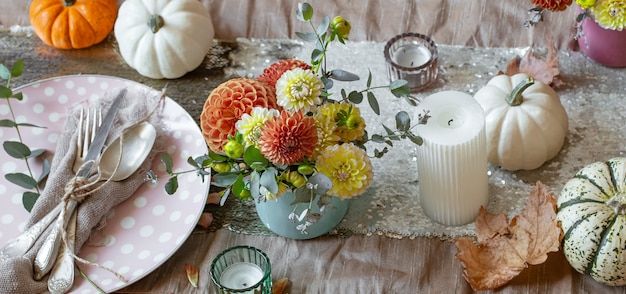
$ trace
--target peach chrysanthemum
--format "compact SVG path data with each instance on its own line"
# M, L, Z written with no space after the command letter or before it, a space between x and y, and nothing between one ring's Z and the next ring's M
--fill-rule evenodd
M261 107L256 107L252 109L250 114L244 113L241 118L235 125L238 132L243 135L244 142L244 146L257 146L261 133L260 128L269 120L281 114L278 110L274 109L269 109Z
M593 11L593 14L596 21L602 28L620 31L626 27L626 1L622 0L606 0L600 2Z
M301 110L305 113L314 111L322 102L320 96L322 93L323 83L319 77L310 70L306 70L299 68L286 71L276 83L276 89L277 103L285 109L294 112Z
M350 113L351 119L349 119L349 125L336 126L334 133L339 137L341 142L348 142L360 140L364 136L366 125L364 119L361 117L359 108L355 105L351 103L326 103L318 109L315 115L317 117L324 117L335 122L339 121L338 115L341 110L346 113Z
M241 78L235 78L221 84L213 90L206 100L200 118L200 124L203 136L210 149L216 152L221 152L223 146L228 140L228 135L234 135L236 130L235 125L237 121L241 118L243 114L250 113L254 107L277 108L276 99L274 89L264 84L253 79Z
M553 11L561 11L565 10L568 6L572 4L572 0L532 0L532 4L540 8Z
M373 183L373 171L371 162L365 151L351 143L339 145L333 145L326 148L316 159L316 169L321 173L329 177L332 181L332 188L327 192L331 195L337 196L341 199L351 198L361 194Z
M314 118L309 116L306 116L300 111L293 113L283 110L280 115L272 120L267 121L265 125L261 128L261 136L258 142L259 150L272 164L288 165L302 161L306 157L310 157L314 151L317 141L317 133Z
M307 69L311 69L310 65L300 60L292 59L285 60L281 60L272 64L268 68L264 69L263 73L256 79L259 81L265 83L271 87L275 87L278 80L283 74L285 72L296 68Z

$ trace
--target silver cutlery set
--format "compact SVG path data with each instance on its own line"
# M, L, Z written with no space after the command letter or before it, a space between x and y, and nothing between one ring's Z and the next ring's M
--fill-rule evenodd
M78 124L78 134L76 156L73 165L73 169L76 174L76 178L89 178L97 174L96 182L104 180L120 181L126 179L136 171L148 155L156 138L156 130L151 124L145 121L124 131L121 136L102 150L127 90L122 89L111 105L104 118L98 110L93 111L81 112ZM76 224L77 215L75 211L79 203L73 197L67 197L39 221L33 225L18 237L8 242L0 251L0 261L26 254L48 228L52 225L41 246L36 253L33 263L33 277L37 280L41 280L48 275L48 288L51 293L65 293L71 288L74 282L75 259L74 250L74 240L76 232ZM87 192L77 197L87 197L91 192Z

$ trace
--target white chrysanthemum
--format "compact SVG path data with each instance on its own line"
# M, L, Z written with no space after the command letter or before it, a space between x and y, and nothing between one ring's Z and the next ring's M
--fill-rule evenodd
M315 111L318 105L322 103L320 96L322 93L323 83L319 77L314 74L311 70L306 70L299 68L295 68L284 73L277 82L276 85L277 104L281 106L286 110L293 112L300 110L304 113Z
M260 127L264 125L266 121L280 115L279 111L275 109L269 109L261 107L256 107L252 109L251 114L243 114L240 120L235 123L236 131L243 135L244 141L245 146L257 146L258 141L260 136Z

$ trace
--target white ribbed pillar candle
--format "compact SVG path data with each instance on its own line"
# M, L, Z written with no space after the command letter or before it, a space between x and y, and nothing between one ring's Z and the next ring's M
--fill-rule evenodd
M474 221L478 214L481 206L486 206L488 201L487 149L486 144L485 115L482 108L473 97L465 93L454 91L443 91L429 96L420 103L418 113L428 110L431 117L426 124L417 126L417 133L424 139L424 144L417 148L419 189L421 206L427 215L435 221L445 225L462 225Z

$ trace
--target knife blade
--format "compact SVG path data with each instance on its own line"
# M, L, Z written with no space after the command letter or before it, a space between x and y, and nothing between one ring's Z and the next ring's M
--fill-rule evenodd
M61 237L60 233L62 228L66 226L70 218L65 218L66 214L71 216L77 205L76 201L70 199L65 210L61 212L49 233L39 249L33 263L34 277L37 280L41 280L50 271L59 252ZM100 154L120 107L122 101L126 94L127 89L122 89L111 105L104 118L102 123L95 133L94 139L91 144L84 159L85 164L81 170L77 173L77 177L87 177L94 165L96 160Z

